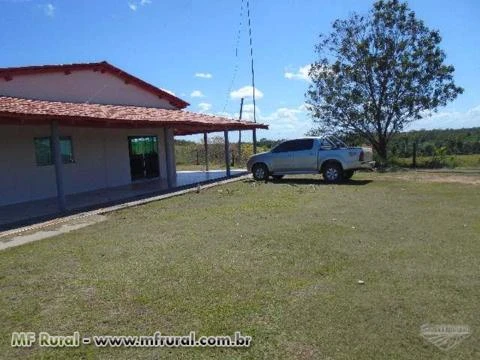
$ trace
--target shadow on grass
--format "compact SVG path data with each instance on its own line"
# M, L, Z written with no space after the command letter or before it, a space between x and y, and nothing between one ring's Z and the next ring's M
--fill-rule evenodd
M355 186L366 185L372 182L372 180L356 180L354 179L346 180L342 182L334 184L325 182L323 179L307 178L284 178L279 180L271 179L264 181L274 184L283 184L296 185L294 186L301 185L353 185ZM252 179L248 179L243 182L249 183L258 182Z
M128 196L114 200L105 201L101 201L89 205L85 205L69 209L63 212L56 211L56 210L51 213L42 215L32 215L31 217L3 223L0 223L0 232L6 231L22 227L35 225L35 224L57 219L63 217L75 215L82 213L124 204L128 202L144 200L149 198L194 188L200 185L205 185L229 179L226 177L220 177L218 178L212 179L174 187L172 188L155 191L149 191L143 194ZM244 173L240 173L236 174L232 174L230 178L240 177L246 174ZM69 200L67 196L67 205Z

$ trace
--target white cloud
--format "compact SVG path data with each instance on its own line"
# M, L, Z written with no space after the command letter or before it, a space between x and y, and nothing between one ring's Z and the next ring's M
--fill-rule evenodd
M262 137L264 136L273 139L287 139L304 136L314 125L309 114L308 105L303 103L297 107L280 107L271 112L266 114L257 106L256 109L256 119L258 123L269 124L269 130L260 130L262 135L257 135ZM421 129L463 128L480 127L480 104L466 111L445 111L434 113L430 116L412 123L406 130ZM243 120L253 121L253 104L248 103L243 106L243 112L242 116ZM238 112L232 113L220 112L216 115L237 119L240 117Z
M141 6L145 6L151 4L152 2L152 0L142 0L138 1L129 1L128 3L128 7L133 11L137 11L139 5Z
M161 90L166 92L172 95L176 96L176 94L172 91L164 88L160 88Z
M269 133L271 133L273 138L282 139L286 139L304 136L313 126L313 124L310 118L305 111L299 107L297 108L280 108L271 114L266 121L269 125Z
M210 73L208 73L198 72L197 74L196 72L194 76L200 78L210 79L214 76Z
M204 95L200 90L194 90L190 95L190 97L194 98L195 97L201 98L205 96Z
M282 107L277 109L267 116L260 116L259 122L263 122L269 125L269 133L275 138L290 138L302 136L312 127L312 123L306 112L304 104L297 107Z
M262 110L257 105L256 110L256 120L258 123L269 124L269 130L261 130L265 135L260 136L275 139L286 139L304 136L313 126L312 122L308 114L305 104L302 104L297 107L281 107L268 114L264 114ZM251 103L243 105L242 120L250 121L254 121L253 112L253 104ZM235 119L239 119L239 112L233 113L219 112L217 115Z
M49 3L42 5L43 10L45 15L49 17L54 17L56 8L55 7L53 4Z
M252 103L248 103L243 105L242 114L242 120L249 121L253 121L254 119L253 108L253 104ZM218 112L217 115L235 119L239 119L239 112L232 113L224 112ZM258 123L259 121L260 113L260 109L257 105L256 108L256 117Z
M230 93L230 97L233 99L237 99L244 98L253 97L253 87L251 86L245 86L241 88ZM256 99L261 99L263 96L263 92L261 91L257 88L255 88L255 95Z
M269 129L265 134L268 138L279 139L285 139L303 136L312 128L312 123L308 115L304 104L297 107L281 107L268 114L264 114L258 106L256 108L256 121L259 123L269 124ZM245 120L253 121L253 104L245 104L243 110L242 119ZM233 114L233 118L238 118L238 114Z
M238 119L238 114L233 114L228 112L222 111L220 112L216 112L215 115L223 117L235 119L235 118Z
M311 81L309 75L308 75L312 65L308 64L306 65L301 67L296 71L295 72L287 71L284 73L284 77L288 79L302 80L307 81Z
M250 104L244 104L243 107L242 112L245 113L253 113L253 111L254 107L252 103L248 103ZM257 105L256 107L256 111L260 111L259 107Z
M434 129L459 128L480 127L480 105L475 107L463 112L459 111L441 111L430 115L426 115L423 119L411 123L406 130L421 129L427 129L425 130Z
M209 111L212 107L212 105L208 103L202 102L203 103L199 103L198 106L200 112L205 112Z

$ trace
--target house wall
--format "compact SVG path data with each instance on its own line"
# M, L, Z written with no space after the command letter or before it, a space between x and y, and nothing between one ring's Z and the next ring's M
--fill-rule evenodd
M173 138L173 134L165 132L163 128L141 129L111 129L60 127L60 136L71 136L75 163L63 165L65 193L70 194L104 188L125 185L131 183L128 141L128 136L156 135L158 139L160 178L167 180L167 162L165 148L165 133ZM56 196L55 170L53 165L43 166L36 166L34 138L38 137L51 136L51 126L4 125L0 128L0 206L10 204L47 198Z
M109 73L90 70L77 70L67 75L62 72L16 75L9 82L0 77L0 95L7 96L31 99L83 103L87 102L89 103L123 105L129 105L151 107L170 109L176 109L167 100L161 99L154 94L141 88L133 83L125 84L124 80Z

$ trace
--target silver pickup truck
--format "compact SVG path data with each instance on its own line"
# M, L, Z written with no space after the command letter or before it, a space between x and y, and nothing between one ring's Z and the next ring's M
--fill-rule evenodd
M303 174L322 173L325 181L333 183L351 178L356 170L363 169L372 169L374 165L373 157L371 148L359 147L348 147L340 140L332 136L324 137L308 137L285 141L279 144L268 152L261 153L251 156L247 163L247 170L252 173L255 180L267 180L270 175L275 179L281 179L284 175L291 174Z

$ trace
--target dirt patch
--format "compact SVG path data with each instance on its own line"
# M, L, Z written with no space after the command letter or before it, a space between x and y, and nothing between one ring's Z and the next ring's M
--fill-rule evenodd
M108 218L103 215L92 215L75 219L64 222L47 226L40 229L23 232L19 235L13 235L0 239L0 250L48 238L73 231L105 220Z
M408 181L424 182L443 183L456 183L474 185L480 185L480 175L474 174L454 174L427 172L415 172L405 172L397 174L386 174L382 176L389 179L398 179Z

